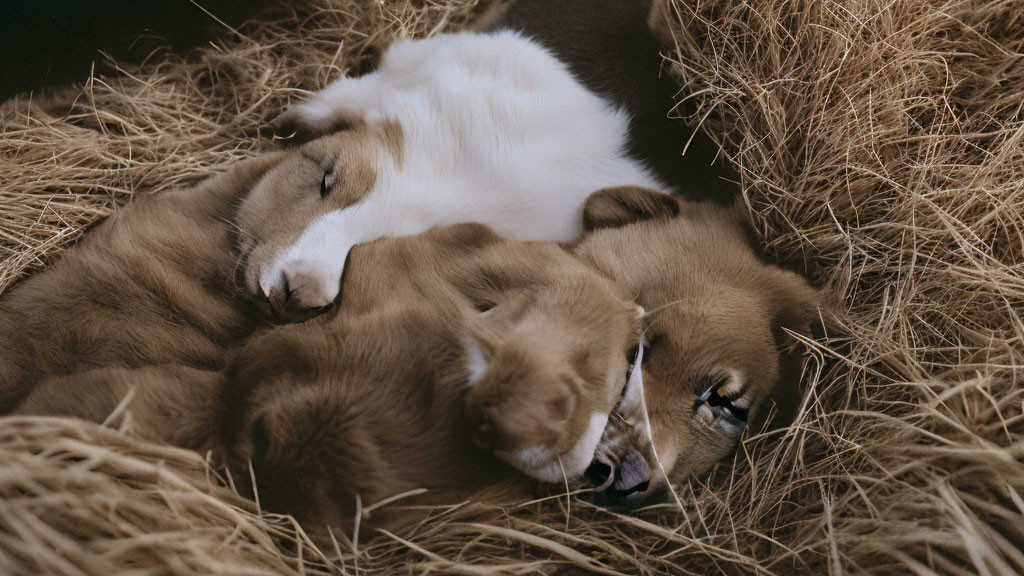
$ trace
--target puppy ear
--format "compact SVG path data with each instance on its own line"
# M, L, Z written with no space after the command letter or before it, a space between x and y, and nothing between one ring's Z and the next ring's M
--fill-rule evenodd
M271 152L233 163L227 171L209 178L196 187L177 190L170 193L189 198L197 210L208 217L222 219L233 219L239 200L247 195L263 176L284 158L284 152Z
M772 326L776 341L784 350L796 344L796 339L788 332L793 332L805 337L812 337L813 332L812 328L819 318L820 311L826 303L822 293L812 287L802 276L773 266L772 270L772 287L767 294L772 300L769 304L772 314Z
M454 248L460 252L465 252L471 249L482 248L503 240L490 226L479 223L460 223L443 227L433 228L427 231L424 236L429 237L437 243Z
M591 195L584 204L584 230L589 231L601 228L617 228L632 223L652 219L669 219L678 215L680 210L678 201L671 196L651 189L634 186L622 186L601 189Z
M754 411L748 425L751 430L761 430L766 424L771 427L784 426L792 422L798 411L802 395L799 388L804 355L797 336L811 338L820 326L821 311L829 308L827 294L810 286L802 276L776 267L771 267L772 277L765 280L769 287L764 296L771 299L768 303L772 312L771 325L774 340L779 349L779 379L760 407Z

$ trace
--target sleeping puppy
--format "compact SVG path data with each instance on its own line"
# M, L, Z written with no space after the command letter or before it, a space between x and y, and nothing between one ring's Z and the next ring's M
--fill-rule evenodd
M632 185L683 194L690 198L729 202L739 191L712 141L705 135L669 118L678 88L660 74L659 45L646 25L650 2L643 0L518 0L488 32L445 33L428 39L397 42L384 53L377 69L359 78L341 78L283 114L276 123L280 133L293 136L290 157L255 187L240 211L238 224L243 232L244 284L252 298L263 302L279 320L300 320L317 314L336 300L347 256L353 245L386 236L415 234L433 226L478 221L513 239L568 241L579 240L582 203L593 190L616 185ZM260 209L272 203L274 211Z
M347 306L341 316L322 318L327 327L303 346L313 351L321 341L345 342L344 350L319 349L323 359L293 351L283 357L257 345L290 340L277 331L245 347L254 354L230 352L258 331L257 312L234 295L231 281L236 261L230 250L232 230L226 224L240 195L281 158L273 155L242 164L194 189L140 199L99 225L57 262L0 298L0 327L6 343L1 352L3 413L68 415L104 422L130 392L133 426L140 435L184 447L230 455L237 445L230 422L246 417L250 388L286 370L335 375L308 383L313 388L345 387L358 373L373 374L372 383L390 382L394 391L373 398L415 414L425 408L420 402L405 403L407 387L460 385L442 391L465 405L455 412L471 425L459 437L509 462L529 477L546 482L577 477L586 469L625 380L628 350L638 339L638 309L614 286L553 243L520 243L502 239L486 226L468 224L434 230L420 236L381 240L358 248L346 285ZM376 436L411 434L414 429L380 429L395 422L383 421L366 433ZM429 363L413 353L425 342L434 342ZM361 400L338 391L340 402L359 412ZM258 393L284 395L290 388L268 387ZM510 405L545 418L518 416ZM535 343L554 336L558 340L540 349ZM294 331L317 332L314 323ZM266 363L268 358L281 358L280 366ZM515 385L521 377L532 386ZM425 369L436 364L436 376Z
M480 221L511 239L569 241L581 237L582 205L592 191L612 185L635 185L658 189L667 189L642 163L628 154L629 115L582 85L551 52L514 30L444 34L427 39L397 42L384 53L378 69L364 76L338 80L282 115L277 128L301 144L286 151L287 158L254 187L239 211L245 287L253 298L265 300L279 319L304 319L335 302L348 253L354 245L382 237L419 233L433 226Z
M240 199L280 157L274 154L240 163L224 175L214 177L195 188L138 198L98 225L54 263L0 297L0 415L12 411L43 380L107 366L133 367L175 364L202 370L220 369L227 349L248 337L259 322L260 312L238 295L231 284L236 263L230 221ZM63 402L76 394L74 383L52 389L52 401Z
M611 283L554 245L511 242L476 224L430 230L420 236L381 240L353 249L343 295L350 305L300 324L282 325L250 341L236 357L225 379L223 439L230 468L246 474L251 461L261 504L268 509L289 512L314 523L348 526L360 502L366 506L419 487L431 491L411 503L452 503L501 480L514 479L512 493L529 494L530 479L551 483L576 482L590 464L598 441L623 388L628 370L627 352L638 340L638 309ZM526 476L492 461L495 454Z
M664 494L668 482L705 471L732 451L750 422L757 428L774 404L786 409L794 397L797 356L788 352L796 341L793 334L809 336L824 298L801 277L761 260L752 249L741 207L686 202L652 190L634 188L600 190L589 199L585 208L587 235L574 251L586 264L616 282L645 309L642 349L638 352L642 369L631 381L599 445L589 477L591 483L603 487L596 500L606 504L632 507Z

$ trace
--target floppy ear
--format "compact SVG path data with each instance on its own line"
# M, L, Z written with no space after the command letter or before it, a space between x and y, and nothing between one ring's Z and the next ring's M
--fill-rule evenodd
M460 252L486 247L503 240L489 225L478 223L460 223L443 227L433 228L424 233L424 237L428 237L442 245L453 248Z
M820 310L825 305L822 293L812 287L802 276L777 267L771 267L772 286L767 295L773 300L769 304L772 314L772 327L776 341L782 348L790 348L797 342L786 330L811 338L813 333L812 326L818 321Z
M584 204L584 228L587 232L601 228L618 228L634 222L652 219L669 219L678 215L680 210L678 201L670 195L650 189L636 186L622 186L601 189L591 195Z
M770 405L774 402L774 413L770 421L771 428L788 425L795 418L802 397L798 385L800 381L803 362L802 348L797 345L798 341L789 331L808 338L812 336L818 323L820 311L828 306L824 293L815 289L800 275L773 266L769 269L772 276L764 280L768 286L764 297L771 299L768 303L771 311L771 326L775 342L779 349L780 371L778 380L761 407L754 412L754 417L747 423L751 430L761 430L769 421Z

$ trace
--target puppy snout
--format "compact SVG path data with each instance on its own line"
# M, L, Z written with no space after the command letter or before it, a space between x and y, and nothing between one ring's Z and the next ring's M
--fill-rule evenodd
M612 508L636 508L656 498L662 489L658 486L653 486L651 469L642 453L635 449L631 449L616 463L601 455L597 456L585 473L586 480L595 487L588 497L593 503Z
M294 261L285 266L282 272L284 281L285 299L289 305L298 308L320 308L330 304L334 296L333 291L329 289L327 280L316 269L315 265L305 261Z
M635 449L631 449L621 461L610 489L617 498L624 498L637 493L643 493L650 487L651 471L643 455Z
M272 281L263 283L261 287L272 310L277 318L288 321L301 321L315 315L332 303L337 293L337 288L313 263L302 260L288 262Z
M486 408L476 417L472 423L471 435L474 442L479 447L490 450L500 450L508 447L510 434L504 428L499 419L495 417L496 408L492 406Z

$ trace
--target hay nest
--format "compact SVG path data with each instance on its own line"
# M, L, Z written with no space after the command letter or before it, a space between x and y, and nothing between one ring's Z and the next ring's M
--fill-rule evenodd
M795 424L786 430L747 439L730 463L676 488L681 501L626 517L559 497L506 509L468 502L437 509L428 521L403 534L338 534L330 545L314 544L290 518L263 514L215 480L200 455L138 441L121 426L100 426L53 418L5 418L0 428L0 573L110 574L117 569L147 573L514 573L741 574L937 573L1024 574L1024 392L1018 381L1024 353L1024 6L1019 1L923 0L713 0L696 3L656 0L664 8L663 29L674 44L666 67L693 96L693 122L703 122L738 168L745 194L770 253L802 264L812 279L837 293L840 310L827 338L806 344L812 353L803 381L806 396ZM0 291L41 267L92 223L131 197L192 183L208 170L272 145L258 130L288 102L370 62L390 40L461 26L476 0L436 1L314 0L289 13L238 29L228 40L180 59L168 55L60 94L6 102L0 112Z

